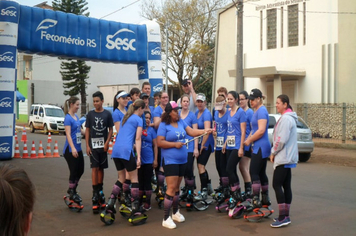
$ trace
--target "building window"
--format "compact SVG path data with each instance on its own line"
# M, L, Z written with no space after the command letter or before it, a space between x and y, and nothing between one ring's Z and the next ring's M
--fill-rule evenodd
M298 46L298 4L294 4L296 5L292 5L288 6L288 46Z
M303 45L306 45L306 4L304 1L303 6Z
M263 13L264 12L260 11L260 50L263 50Z
M281 48L283 48L283 32L284 34L283 27L283 19L284 9L285 8L281 7Z
M269 9L271 10L267 10L267 49L275 49L277 45L276 40L277 28L276 24L277 20L277 9Z

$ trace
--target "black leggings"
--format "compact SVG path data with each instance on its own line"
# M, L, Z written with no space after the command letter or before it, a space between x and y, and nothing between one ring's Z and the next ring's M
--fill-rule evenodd
M226 170L229 178L229 182L231 186L238 184L239 184L239 178L237 174L237 165L241 159L242 158L238 157L238 151L237 149L234 149L230 150L226 150L227 156L227 163Z
M220 178L223 177L228 177L228 174L226 170L227 166L227 154L222 152L221 150L217 150L216 152L215 150L215 160L216 168Z
M139 190L147 191L152 190L151 181L153 174L153 168L152 164L142 164L140 168L138 170L138 176L139 186Z
M84 172L84 161L83 152L81 151L78 152L78 156L77 158L73 157L72 153L70 152L69 151L69 147L67 147L64 154L64 157L67 162L70 173L69 178L69 182L74 183L78 183L80 179Z
M267 185L268 185L268 178L266 174L267 160L269 158L262 158L262 153L261 149L260 149L257 154L252 153L251 155L250 170L251 179L252 183L257 182L259 182L262 186Z
M194 159L195 159L192 152L188 152L187 162L185 172L184 177L191 179L194 177L194 169L193 171Z
M212 150L212 148L210 144L209 147L206 149L204 149L197 159L197 163L202 165L206 166L207 163L211 154ZM199 149L200 151L200 146Z
M273 174L273 187L275 191L277 202L279 204L285 203L287 204L291 204L292 200L291 177L292 179L291 172L291 168L285 168L284 165L281 165L276 167Z

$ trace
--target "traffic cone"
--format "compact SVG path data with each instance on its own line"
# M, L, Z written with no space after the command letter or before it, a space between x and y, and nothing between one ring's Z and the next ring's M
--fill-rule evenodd
M58 149L58 145L57 140L55 142L53 156L55 158L60 157Z
M36 154L35 142L33 140L32 145L30 157L32 159L37 159L38 158Z
M25 159L29 159L27 146L27 142L24 142L23 153L23 154L22 158Z
M51 153L51 147L50 143L47 143L46 154L46 158L50 158L53 157Z
M48 132L48 139L47 143L51 143L52 142L51 133L52 132Z
M18 140L16 140L15 149L14 159L15 158L21 158L19 149L19 145Z
M40 140L39 148L38 153L38 158L45 158L44 153L43 146L42 145L42 141Z
M27 142L27 136L26 132L26 128L24 125L23 129L21 141L23 142Z
M14 138L15 136L15 141L18 141L17 132L15 128L15 134Z
M113 144L111 140L110 139L109 145L108 154L112 154L112 152Z

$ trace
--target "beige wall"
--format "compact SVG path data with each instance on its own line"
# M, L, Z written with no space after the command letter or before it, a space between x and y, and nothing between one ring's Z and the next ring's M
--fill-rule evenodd
M228 71L235 67L236 47L236 13L235 15L236 9L232 7L222 14L218 15L219 19L219 23L217 36L216 47L219 50L216 53L215 76L216 80L214 86L215 91L213 91L213 100L215 100L216 92L217 89L222 86L227 88L227 90L235 90L236 84L235 79L229 76Z
M348 14L339 14L339 51L338 74L338 82L339 80L337 91L338 93L337 98L338 96L337 102L348 102L352 103L356 102L355 92L356 90L356 65L355 67L356 59L356 21L354 15ZM355 1L345 0L339 0L338 11L341 12L356 12L356 6Z

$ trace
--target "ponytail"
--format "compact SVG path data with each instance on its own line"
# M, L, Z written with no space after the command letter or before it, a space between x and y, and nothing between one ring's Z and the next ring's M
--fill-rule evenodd
M73 96L71 97L65 101L64 106L64 113L67 114L68 114L70 108L70 104L75 104L77 100L78 102L79 98L75 96Z
M123 126L130 116L137 110L141 107L143 109L145 108L145 104L143 100L139 99L136 99L138 100L134 100L136 101L130 105L125 115L122 120L122 126Z

